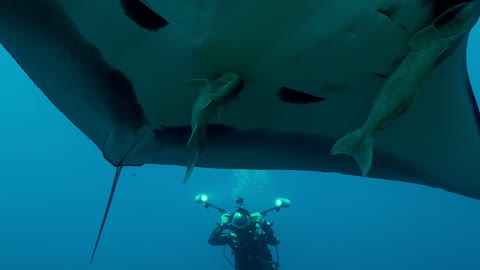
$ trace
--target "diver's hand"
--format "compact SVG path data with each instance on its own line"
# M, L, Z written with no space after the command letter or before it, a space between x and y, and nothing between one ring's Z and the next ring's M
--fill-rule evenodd
M265 220L263 219L263 215L259 212L255 212L250 215L252 219L255 223L262 224L263 224Z
M227 213L222 214L221 218L221 222L220 225L223 226L229 222L230 218L230 213L227 212Z

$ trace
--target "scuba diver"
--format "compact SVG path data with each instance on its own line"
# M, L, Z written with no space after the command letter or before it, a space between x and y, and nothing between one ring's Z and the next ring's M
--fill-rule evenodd
M278 259L278 248L277 251L277 262L273 261L272 254L268 245L276 246L280 243L271 226L273 225L262 217L268 212L274 210L279 211L281 207L289 207L291 201L281 198L275 201L275 207L261 212L250 213L243 205L243 197L236 200L237 208L233 213L229 213L224 210L209 203L206 203L205 208L212 207L222 212L221 221L213 231L208 240L209 244L215 246L223 246L228 245L231 247L234 258L234 264L231 263L235 270L275 270L279 268ZM201 194L196 197L198 203L207 201L206 195ZM201 200L201 195L205 196L205 201ZM230 230L227 232L223 231Z

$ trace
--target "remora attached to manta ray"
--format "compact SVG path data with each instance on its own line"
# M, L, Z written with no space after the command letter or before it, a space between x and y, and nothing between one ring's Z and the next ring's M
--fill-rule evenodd
M187 145L195 151L195 155L193 159L189 164L183 181L185 184L188 180L202 151L204 150L207 131L209 121L215 114L219 117L221 107L236 97L243 88L244 83L238 74L226 72L222 72L214 76L211 80L203 79L195 79L187 81L186 83L194 85L200 92L194 103L192 110L192 118L191 122L192 132L188 141Z
M199 95L184 84L185 80L199 76L206 78L225 70L239 74L245 82L242 98L222 108L222 124L209 123L205 150L195 166L213 168L304 170L362 175L355 161L343 155L331 156L331 149L337 139L364 124L378 90L400 65L410 51L409 40L444 12L467 0L380 0L370 1L348 0L300 0L247 0L234 2L222 0L199 1L113 0L106 1L90 0L0 0L0 42L50 101L90 139L117 170L97 239L96 248L105 224L122 166L150 164L184 165L192 153L186 143L191 135L192 105ZM467 34L452 51L425 79L417 93L415 103L408 112L375 136L374 156L368 176L373 178L409 182L442 189L480 200L480 114L466 71ZM447 16L435 23L436 27L449 24L452 20Z
M480 14L480 1L474 2L462 3L448 10L423 29L417 32L409 41L410 50L397 69L384 83L374 103L369 116L362 128L353 132L338 140L331 151L333 155L340 154L346 154L355 158L362 171L362 175L366 176L371 167L373 150L373 137L376 132L388 126L396 119L408 111L415 99L416 93L428 76L432 73L436 66L451 54L464 36L476 23Z

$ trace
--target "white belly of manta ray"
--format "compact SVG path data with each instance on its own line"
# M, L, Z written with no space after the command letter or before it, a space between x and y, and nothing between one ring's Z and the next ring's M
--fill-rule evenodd
M234 71L245 80L256 80L287 85L298 78L292 79L299 73L291 72L293 67L303 71L308 70L312 74L325 74L324 70L311 66L310 70L301 62L296 62L300 53L305 54L311 51L312 44L326 46L325 41L355 24L361 24L358 20L361 14L371 9L369 5L377 6L390 1L379 1L359 2L343 1L351 8L345 9L339 2L325 1L302 1L302 5L294 4L290 1L248 1L232 5L227 1L217 1L213 4L184 4L182 8L190 11L186 17L170 17L162 5L150 0L143 1L155 10L163 10L166 17L183 26L185 38L198 58L218 71ZM367 175L371 167L373 151L373 137L377 131L386 127L410 109L413 105L417 91L439 63L450 55L476 22L480 12L480 0L458 4L443 13L422 29L410 34L400 22L409 20L411 26L426 25L423 21L412 18L397 18L398 30L408 43L408 51L399 65L383 84L372 106L369 116L361 128L339 139L332 148L331 155L344 154L354 157L361 170L363 177ZM305 82L315 85L322 80L324 76L311 76ZM184 182L188 179L198 156L189 165ZM419 10L426 7L419 1L411 1L418 4L412 6ZM321 25L321 21L338 21L338 24ZM206 132L208 117L201 121ZM283 71L272 66L286 67ZM240 39L242 44L235 44ZM304 35L307 30L310 35ZM290 47L295 45L295 51ZM328 66L321 62L323 67Z
M217 72L233 71L239 74L244 80L283 86L287 85L321 95L315 87L323 83L324 76L341 80L348 80L337 74L353 68L355 58L362 62L362 68L370 71L387 69L395 59L402 56L405 52L402 46L413 33L402 28L408 24L409 28L416 29L427 23L424 16L417 17L409 15L413 12L420 14L429 12L429 7L417 0L406 0L404 4L410 8L398 16L395 23L386 16L370 16L378 13L377 8L395 6L398 1L384 0L359 1L353 0L326 1L310 0L295 1L287 0L272 1L268 0L251 0L235 2L219 0L205 2L199 1L178 1L174 9L171 4L153 0L142 0L151 8L174 25L197 58ZM365 44L359 49L368 51L369 58L365 58L337 41L362 40L366 43L374 38L383 40L383 44ZM375 33L369 31L373 24L382 29L388 29L384 37L381 31ZM338 51L339 54L331 55L331 51ZM392 59L382 55L393 55ZM358 37L357 33L366 33ZM366 21L366 17L374 18Z

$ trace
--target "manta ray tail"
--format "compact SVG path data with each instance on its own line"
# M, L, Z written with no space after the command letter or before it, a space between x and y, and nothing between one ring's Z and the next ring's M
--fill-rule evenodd
M189 163L187 167L187 172L186 170L185 176L183 181L184 185L188 180L190 177L192 173L194 168L195 168L195 164L196 164L201 152L196 152L194 157Z
M344 154L353 157L356 161L360 168L362 172L362 176L366 176L371 166L372 161L373 145L373 139L370 137L366 137L361 134L361 130L357 130L343 137L336 142L331 151L331 155Z
M91 264L92 264L95 254L97 248L99 243L104 226L108 215L111 204L114 194L118 181L123 166L118 166L116 172L111 190L109 199L105 210L103 219L97 238L91 258L90 263Z

